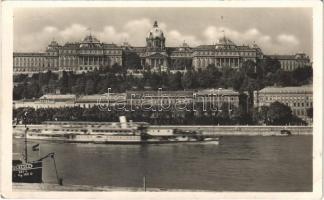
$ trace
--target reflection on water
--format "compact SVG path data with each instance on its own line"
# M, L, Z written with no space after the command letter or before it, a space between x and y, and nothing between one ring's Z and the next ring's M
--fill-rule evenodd
M64 179L65 184L138 187L142 187L142 177L146 175L147 187L162 188L195 189L200 189L220 191L312 191L312 136L272 137L252 137L234 136L222 138L220 145L196 143L186 144L158 144L134 145L75 144L50 142L41 141L41 155L51 152L56 152L56 160L59 172ZM51 158L45 161L45 168L43 178L45 182L55 182L56 178ZM23 146L23 140L14 140L13 152L22 152ZM31 157L37 158L38 153L29 151ZM29 142L30 149L35 142Z

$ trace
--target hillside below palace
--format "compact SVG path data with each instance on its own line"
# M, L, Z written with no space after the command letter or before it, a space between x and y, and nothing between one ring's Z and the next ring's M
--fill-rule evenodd
M166 38L161 28L158 27L156 20L153 26L146 36L146 46L142 47L134 47L126 43L119 45L100 42L96 37L90 34L84 38L81 42L68 42L62 45L55 41L51 41L44 52L37 53L35 52L13 52L13 68L14 74L18 74L25 73L29 74L50 71L54 72L65 71L73 71L79 73L101 69L105 67L111 67L114 65L123 66L128 69L137 70L149 70L159 72L163 71L182 72L191 69L197 70L206 68L208 65L212 64L219 68L222 67L241 68L243 62L250 60L255 61L266 58L276 59L280 62L282 70L291 71L299 67L312 65L309 58L305 53L297 53L294 55L264 55L260 47L254 43L251 45L238 45L225 36L225 35L214 44L210 45L200 45L195 47L191 47L184 42L180 47L165 47Z

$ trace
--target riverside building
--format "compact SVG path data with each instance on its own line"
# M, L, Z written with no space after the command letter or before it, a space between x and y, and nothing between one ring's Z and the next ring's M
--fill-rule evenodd
M155 91L127 91L124 93L110 93L78 96L71 94L48 94L44 95L38 99L32 100L18 100L13 102L13 108L31 107L36 109L43 108L54 108L75 107L90 108L99 106L99 108L104 110L111 106L123 107L123 105L137 109L143 106L152 106L156 107L161 105L165 108L170 106L173 107L185 104L189 107L194 104L205 104L205 106L212 104L214 108L220 108L225 102L229 107L231 109L236 109L239 105L239 93L230 89L210 89L194 91L193 90L183 91L163 91L159 89Z
M293 114L310 123L310 119L307 115L307 110L313 107L313 93L312 86L308 86L294 87L267 87L257 92L254 92L254 106L259 107L264 106L268 106L273 102L277 101L286 105L291 108Z
M50 70L54 72L67 71L72 71L78 73L86 72L100 69L104 67L111 67L116 64L132 70L148 70L156 72L184 73L190 69L198 70L204 69L209 65L214 65L219 68L223 67L240 68L245 61L249 60L256 61L266 57L279 60L283 70L291 71L299 67L311 64L308 56L304 54L267 56L263 54L262 50L257 44L247 45L238 45L224 35L214 44L200 45L195 47L191 47L185 42L181 45L177 47L166 47L167 37L159 26L156 20L145 38L146 45L141 47L134 47L127 43L120 45L104 43L99 41L96 37L91 34L87 36L80 42L68 42L62 45L55 41L50 42L45 51L40 53L30 52L14 52L13 57L13 68L14 74L26 73L29 74L43 72Z

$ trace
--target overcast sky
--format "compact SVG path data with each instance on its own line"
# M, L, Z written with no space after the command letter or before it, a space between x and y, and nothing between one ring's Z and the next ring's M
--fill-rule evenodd
M195 46L201 44L213 44L223 35L222 30L224 30L226 36L239 45L246 44L251 44L255 41L260 46L264 53L271 54L293 54L297 52L305 52L312 57L312 10L308 8L45 8L19 8L14 11L14 51L44 51L47 45L53 38L62 44L68 41L80 41L90 32L103 42L120 44L127 40L132 46L144 46L147 33L153 25L154 20L158 20L159 26L163 29L166 39L166 46L178 46L182 44L184 40L191 46Z

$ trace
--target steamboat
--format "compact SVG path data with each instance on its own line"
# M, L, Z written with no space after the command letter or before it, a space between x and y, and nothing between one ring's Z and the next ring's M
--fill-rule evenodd
M27 139L34 140L45 140L78 143L96 143L127 144L150 143L164 143L187 142L198 142L219 143L219 137L206 137L201 132L193 131L185 131L174 129L149 129L149 123L127 121L125 116L119 117L119 122L115 123L101 122L60 122L56 121L52 122L44 122L43 124L35 125L30 125L29 128L28 134L26 134ZM18 138L22 137L22 127L18 125L14 127L14 137Z

